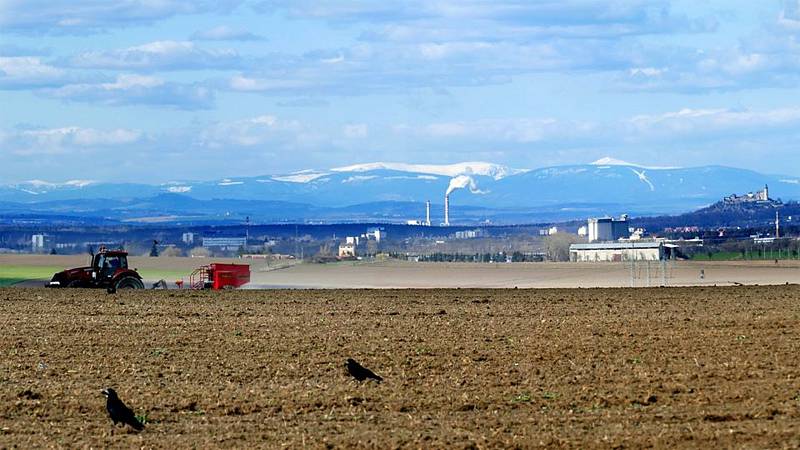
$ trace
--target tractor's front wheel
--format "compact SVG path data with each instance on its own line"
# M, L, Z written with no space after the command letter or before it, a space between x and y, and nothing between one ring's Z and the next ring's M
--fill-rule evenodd
M144 286L141 280L133 277L124 277L117 281L115 288L117 289L144 289Z

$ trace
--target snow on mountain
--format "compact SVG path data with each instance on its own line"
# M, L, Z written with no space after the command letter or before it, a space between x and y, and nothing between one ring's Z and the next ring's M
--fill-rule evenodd
M637 175L640 180L648 185L651 191L655 191L655 188L653 184L647 177L645 174L645 169L640 172L632 168L631 169L632 172Z
M595 161L589 164L595 166L630 166L652 170L661 170L678 169L681 167L673 166L647 166L639 164L633 163L618 159L606 156Z
M497 180L513 175L525 172L528 170L510 168L502 165L485 162L466 162L442 165L424 164L390 163L392 162L377 162L373 163L358 164L330 169L335 172L365 172L379 170L387 170L454 177L461 175L478 175L491 177Z
M328 173L311 170L302 170L304 171L295 172L291 174L287 175L277 176L272 176L271 179L277 181L281 181L293 183L307 183L322 177L328 175Z
M44 194L55 190L66 189L83 188L96 183L94 180L83 180L79 179L66 181L62 183L51 182L34 178L33 180L28 180L11 186L21 191L34 195Z
M67 186L71 186L81 188L96 183L92 180L70 180L63 183L63 184Z

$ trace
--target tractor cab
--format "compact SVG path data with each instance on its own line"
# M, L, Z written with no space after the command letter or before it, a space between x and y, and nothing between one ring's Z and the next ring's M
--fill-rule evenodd
M128 270L127 256L127 252L121 251L109 251L101 248L99 252L93 256L92 265L93 273L93 277L98 278L113 278L118 270Z

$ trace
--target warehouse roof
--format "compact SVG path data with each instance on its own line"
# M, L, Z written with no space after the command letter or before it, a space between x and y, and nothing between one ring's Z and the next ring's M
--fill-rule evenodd
M634 249L656 249L664 245L663 242L648 241L646 242L610 242L598 243L576 244L570 245L570 250L611 250Z

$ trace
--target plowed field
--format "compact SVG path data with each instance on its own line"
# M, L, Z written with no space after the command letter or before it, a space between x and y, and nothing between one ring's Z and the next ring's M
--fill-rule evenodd
M199 292L181 291L134 291L108 295L104 291L24 289L0 289L0 447L196 447L375 447L451 448L538 447L800 447L800 286L704 288L519 290L356 290ZM145 431L112 430L100 390L114 386L122 399L147 421ZM342 363L351 356L385 378L385 383L359 383L347 378Z

